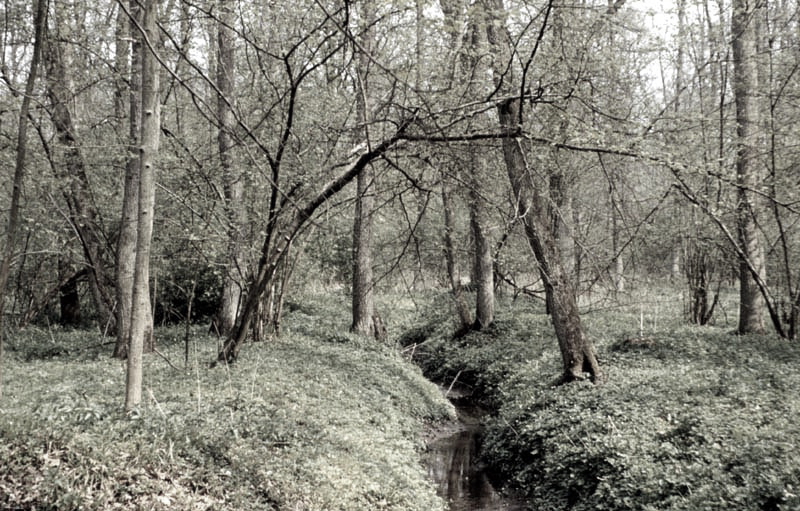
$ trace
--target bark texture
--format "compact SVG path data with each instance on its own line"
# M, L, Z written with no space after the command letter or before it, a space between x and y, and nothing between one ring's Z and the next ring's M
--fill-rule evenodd
M758 85L758 59L756 41L756 28L758 8L756 0L734 0L732 22L734 71L733 85L736 107L737 129L737 154L736 158L737 180L737 222L739 243L741 247L740 262L740 302L738 332L742 334L749 333L763 333L765 329L763 315L765 303L761 288L766 282L765 256L757 225L757 190L761 183L758 158L759 150L759 114L757 97Z
M117 56L118 72L130 72L129 89L128 135L127 140L128 153L126 158L123 188L123 199L115 269L116 293L117 334L114 357L122 359L127 357L130 334L135 259L136 231L139 188L139 162L138 145L141 120L141 62L142 42L140 33L134 22L141 21L141 11L138 0L130 0L128 14L119 6L122 13L118 20L118 45L126 45L126 40L131 39L130 54L118 51ZM122 96L123 92L119 90L118 95Z

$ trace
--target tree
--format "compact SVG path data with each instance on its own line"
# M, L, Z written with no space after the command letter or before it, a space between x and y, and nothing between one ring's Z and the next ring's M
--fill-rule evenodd
M237 325L218 354L217 361L228 363L235 362L254 319L260 298L275 277L277 268L285 259L288 249L317 209L331 197L339 192L348 184L354 180L364 167L396 146L403 140L403 136L412 119L407 119L399 124L396 132L368 150L362 150L363 144L356 148L350 161L345 163L336 163L336 167L344 166L344 170L301 204L296 210L290 222L282 231L282 236L275 246L270 245L268 237L263 245L257 272L237 321Z
M734 69L733 88L736 106L737 138L736 168L737 172L737 205L736 209L738 237L741 248L739 276L740 280L739 333L764 333L763 311L766 305L758 282L766 283L766 263L758 226L758 194L761 183L759 155L761 151L759 122L758 87L758 61L756 25L760 11L760 3L753 0L734 0L732 6L733 59Z
M17 232L19 227L19 215L22 187L24 182L27 153L27 139L28 117L30 113L30 105L33 95L38 72L47 20L47 0L38 0L36 4L36 10L34 22L34 43L28 76L20 109L16 148L16 157L6 235L6 242L2 260L0 264L0 397L2 397L2 375L4 340L4 314L7 284L9 279L11 264L15 252Z
M505 136L502 141L505 165L514 195L518 214L523 223L526 236L534 255L544 283L547 303L562 356L563 368L562 381L566 383L584 378L584 374L588 373L593 381L600 383L603 377L593 344L585 332L580 317L573 280L565 270L548 207L549 200L542 192L548 188L537 185L528 162L527 152L531 151L523 136L523 124L524 114L522 97L512 96L499 102L497 109L501 128ZM505 12L501 0L487 0L484 8L493 21L487 26L489 44L493 47L493 72L497 88L505 93L515 94L506 71L513 54L509 35L505 25ZM541 38L554 2L550 1L547 6L540 34Z
M441 189L444 229L443 239L446 269L459 321L457 331L464 332L473 327L473 320L465 297L459 269L457 256L453 234L455 230L455 225L453 207L449 185L444 175L442 179Z
M70 82L68 78L61 32L61 17L68 14L59 12L53 19L53 28L46 38L46 47L43 53L47 80L47 94L50 100L50 116L55 129L59 152L50 149L51 165L58 179L63 183L61 190L68 207L69 219L81 245L89 281L89 287L102 327L114 332L113 301L109 287L111 281L106 272L106 249L102 232L100 214L92 200L92 192L86 170L85 161L69 106L72 95L67 86ZM63 161L59 156L63 150Z
M117 334L114 356L123 359L128 356L131 333L131 317L134 280L137 214L139 191L139 163L138 144L141 126L141 95L142 37L137 25L141 19L141 11L139 0L130 0L128 8L123 7L123 1L118 1L118 8L121 14L117 17L116 52L116 65L118 73L124 76L126 71L130 71L128 95L129 99L127 148L128 152L125 164L122 207L115 265ZM119 118L123 110L120 106L124 85L117 82L115 106ZM130 48L130 55L124 50Z
M478 330L488 327L494 322L495 304L495 294L493 245L488 227L488 201L485 193L490 189L485 183L490 180L489 165L485 147L476 143L465 147L451 147L451 155L456 161L454 167L462 167L457 174L463 180L469 207L469 225L473 243L472 262L472 284L476 291L475 314L471 328ZM463 84L458 97L462 100L479 102L488 85L482 78L488 71L485 55L487 51L487 24L486 11L479 9L467 9L463 1L440 1L446 20L451 57L454 61L453 70L453 84ZM457 306L461 307L461 290L452 273L450 278ZM466 130L478 130L482 128L479 116L475 121L467 123ZM463 35L458 27L462 18L466 25ZM462 311L459 316L462 323L468 318ZM448 215L449 206L444 212Z
M372 164L368 164L359 173L356 180L356 198L353 231L353 243L352 318L351 331L366 336L383 336L379 318L375 313L372 246L372 231L374 202L375 174ZM359 36L354 38L357 42L357 61L355 94L356 94L357 115L359 124L358 137L370 144L371 101L370 74L371 62L376 45L375 36L375 4L370 0L364 0L361 5Z
M242 203L244 196L244 175L237 171L233 161L234 137L236 121L233 109L236 72L236 53L233 27L233 11L228 2L222 1L219 4L219 17L217 21L217 114L219 126L217 138L220 162L222 168L224 200L228 235L228 243L221 301L215 320L215 329L219 335L227 336L234 327L242 296L242 283L245 271L243 248L243 232L246 222L246 212Z
M143 5L142 20L140 28L144 45L141 58L142 65L141 70L142 83L141 94L141 119L139 161L139 185L137 211L135 260L130 327L130 336L127 369L125 410L130 412L140 404L142 387L142 356L146 341L151 337L153 328L149 297L150 255L152 238L155 196L155 168L158 151L160 131L159 65L155 51L155 43L158 39L157 22L157 0L146 0Z

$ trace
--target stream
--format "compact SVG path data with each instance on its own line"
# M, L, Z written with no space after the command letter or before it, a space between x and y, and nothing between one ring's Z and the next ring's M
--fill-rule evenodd
M478 457L479 438L482 432L482 418L487 413L463 396L458 396L450 399L455 404L459 419L449 427L437 434L428 444L428 450L425 460L429 475L436 485L438 494L449 502L449 511L521 511L527 508L522 503L502 496L492 487L485 469L480 463Z

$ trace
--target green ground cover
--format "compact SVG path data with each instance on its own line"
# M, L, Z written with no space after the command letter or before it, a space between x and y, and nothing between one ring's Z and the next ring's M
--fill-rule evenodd
M496 327L453 341L450 327L433 317L400 340L405 344L416 342L415 355L427 374L446 383L455 379L474 386L476 393L497 410L488 425L484 443L486 460L510 488L525 495L532 509L540 511L568 509L589 510L759 510L800 509L800 368L800 346L769 336L732 336L732 324L709 327L695 327L682 324L679 295L656 297L642 296L635 306L588 313L583 318L596 345L609 381L599 388L587 382L554 387L561 370L560 358L548 319L537 303L503 304ZM646 339L630 342L631 337L639 338L642 324Z
M346 334L347 318L339 296L310 297L288 305L284 339L248 346L236 367L207 370L217 344L199 328L191 333L191 366L182 369L182 330L159 330L159 347L181 370L172 369L160 356L147 357L144 407L132 418L122 415L124 369L110 358L101 338L83 333L32 328L13 337L7 348L5 393L0 410L0 507L31 509L183 509L434 510L443 508L419 463L423 424L450 416L452 409L408 361L413 358L434 379L465 384L494 409L484 441L486 460L511 489L524 495L532 509L757 510L800 509L800 400L800 347L774 337L732 336L733 320L709 328L684 325L677 295L636 297L636 305L586 312L584 322L595 341L609 381L599 388L587 383L553 386L560 373L560 359L549 321L538 302L501 303L496 326L455 340L448 295L436 294L382 304L385 319L400 346L382 346Z
M452 408L433 385L392 348L339 333L347 330L340 298L324 297L290 305L282 340L248 345L236 367L205 368L214 357L217 343L200 329L192 330L190 367L183 369L182 330L158 330L159 349L181 370L176 370L157 355L146 356L144 405L134 417L122 415L124 372L120 362L109 359L110 346L98 346L104 340L87 333L32 329L11 336L6 355L4 396L0 404L0 509L132 509L441 510L443 506L419 461L423 444L420 434L425 423L452 416Z

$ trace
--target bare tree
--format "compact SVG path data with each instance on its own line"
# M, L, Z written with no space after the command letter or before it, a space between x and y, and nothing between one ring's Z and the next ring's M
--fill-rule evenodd
M151 338L153 326L150 311L150 254L153 226L155 195L155 168L158 151L160 132L159 64L155 51L154 42L158 39L157 24L157 0L146 0L143 5L141 29L144 46L142 53L141 128L140 132L139 191L138 195L134 276L127 371L125 409L129 412L140 404L142 387L142 358L145 342Z
M524 115L522 97L511 97L499 103L498 110L500 124L505 136L502 143L506 168L516 202L518 213L523 222L527 239L535 256L544 283L548 307L562 356L563 368L562 382L569 382L582 379L587 372L596 384L604 380L594 346L585 331L581 321L573 280L565 269L550 214L549 204L552 199L545 195L546 187L537 185L528 158L529 148L522 134ZM488 39L493 48L495 58L493 70L498 89L514 94L506 66L510 62L513 53L509 35L506 28L504 7L501 0L487 0L484 7L492 18L492 22L488 25ZM553 2L547 4L539 38L542 39Z

